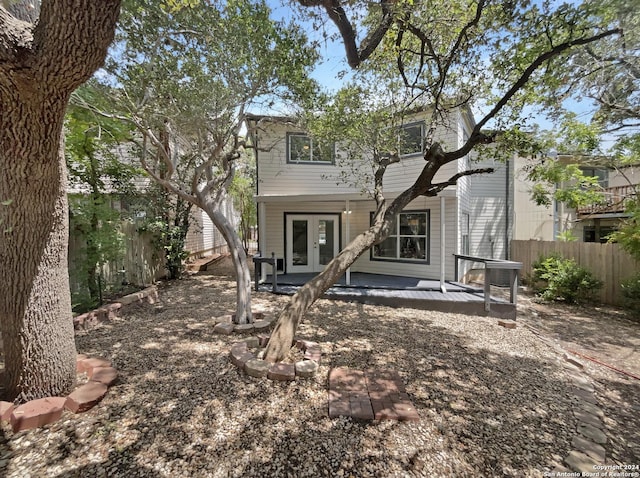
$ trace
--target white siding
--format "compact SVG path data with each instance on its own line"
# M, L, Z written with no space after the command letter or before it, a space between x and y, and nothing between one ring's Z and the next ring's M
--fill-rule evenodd
M273 122L264 124L258 135L257 171L258 177L258 196L272 196L287 195L359 193L361 188L343 182L338 178L341 170L340 161L335 164L301 164L287 163L287 132L298 132L291 125ZM422 170L425 164L423 158L419 156L403 158L401 162L390 166L385 173L384 184L385 191L398 192L411 186ZM435 135L446 150L456 149L458 145L458 126L454 120L452 127L439 127ZM435 182L446 181L459 170L455 162L442 167L435 178ZM365 163L363 168L370 168Z
M345 184L336 184L336 180L328 179L338 173L338 166L327 164L297 164L287 163L286 131L295 131L283 124L273 123L268 123L258 137L258 145L260 149L257 154L258 196L265 196L277 195L332 194L353 192L356 190Z
M508 190L507 177L508 166L504 163L492 161L486 161L476 165L480 167L494 167L494 173L469 177L470 189L470 254L475 256L498 259L507 259L508 235L509 220L508 216L509 208L506 200L510 194Z
M375 209L374 201L350 201L350 238L346 238L346 228L345 201L328 201L323 203L314 202L266 203L266 223L264 228L266 236L266 250L262 255L270 255L273 251L279 259L285 257L284 223L285 213L338 213L341 217L341 247L370 226L370 215ZM430 210L429 264L371 260L369 252L365 253L350 269L354 272L363 272L437 279L440 275L440 198L419 198L410 204L405 210ZM454 238L456 233L456 198L446 198L446 230L447 238ZM447 240L446 259L446 279L453 279L454 271L453 255L457 244L454 240Z
M527 160L523 158L516 158L513 172L514 182L514 217L513 240L528 240L532 239L546 241L554 241L554 220L555 218L553 205L548 207L535 204L531 199L531 189L533 184L527 179L527 175L523 168L526 164Z
M225 239L215 226L207 214L201 208L195 208L192 210L191 225L186 238L185 249L189 251L191 255L200 256L204 256L227 251L227 245ZM230 200L224 203L223 208L225 216L233 223L237 230L237 215Z

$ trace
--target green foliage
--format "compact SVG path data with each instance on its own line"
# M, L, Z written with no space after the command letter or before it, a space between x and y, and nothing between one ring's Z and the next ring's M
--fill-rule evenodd
M240 236L246 252L248 251L252 228L257 225L257 215L256 204L254 200L256 175L255 166L255 160L254 156L250 154L245 154L241 165L242 173L234 176L229 192L233 200L234 208L240 215Z
M636 260L640 261L640 198L636 197L635 199L629 200L625 207L627 213L629 213L629 217L622 221L615 232L609 236L609 241L619 243L623 249L633 256Z
M572 231L568 230L567 231L563 231L557 234L557 240L564 242L576 242L578 239L574 234Z
M186 238L191 225L191 210L193 205L178 196L171 194L156 183L151 183L145 192L142 200L132 205L133 210L143 219L138 222L138 231L152 233L152 243L157 251L163 251L165 264L169 280L178 279L184 271L184 261L189 255L189 251L185 250Z
M634 276L622 282L622 287L623 305L631 311L635 316L640 317L640 272Z
M544 300L555 301L564 301L570 303L580 303L592 300L595 292L603 286L603 282L595 278L591 272L580 266L572 259L565 259L557 255L551 255L546 257L542 257L533 264L533 273L532 282L537 294Z
M154 237L153 242L155 246L162 249L165 254L165 267L168 271L169 279L176 279L180 277L184 270L184 261L189 255L189 251L185 250L186 232L184 226L170 224L166 220L159 220L147 222L138 230L152 233Z
M75 193L69 197L70 231L76 245L76 255L70 267L72 282L84 284L78 289L72 287L72 298L76 309L89 309L102 303L104 290L122 285L105 283L102 277L102 267L108 263L121 263L124 252L123 236L120 231L121 214L112 204L131 194L133 190L133 179L139 170L121 161L117 151L130 137L130 130L119 122L95 114L84 108L70 105L65 120L65 154L70 184ZM98 104L100 100L94 85L90 83L80 88L75 94L88 103Z
M551 206L553 200L564 203L569 207L573 208L593 204L602 204L605 199L597 177L589 176L582 171L578 163L566 164L559 161L549 159L529 166L528 177L534 184L531 191L531 196L535 203L539 205Z

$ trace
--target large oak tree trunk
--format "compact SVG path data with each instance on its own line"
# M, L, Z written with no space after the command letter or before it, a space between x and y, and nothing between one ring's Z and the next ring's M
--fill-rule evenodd
M11 229L2 235L0 245L0 320L4 346L6 370L5 384L10 398L22 401L49 395L65 394L75 383L75 348L67 265L68 229L66 186L66 167L61 146L61 134L66 98L28 96L16 91L1 91L0 147L3 169L0 179L0 190L4 200L12 200L11 204L3 209L3 229Z
M68 231L67 185L62 136L63 120L69 94L101 65L113 37L120 1L56 0L42 2L37 27L19 20L20 10L14 11L15 16L0 6L0 201L11 201L9 205L0 207L0 321L5 354L5 387L8 399L19 402L68 392L76 381L75 348L67 265Z

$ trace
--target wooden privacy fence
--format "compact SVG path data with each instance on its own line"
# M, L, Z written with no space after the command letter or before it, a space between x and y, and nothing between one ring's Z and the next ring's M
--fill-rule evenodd
M615 305L621 305L621 282L640 272L640 264L627 253L617 244L609 244L574 242L524 240L513 240L511 244L511 259L523 263L522 277L526 278L532 274L532 264L541 257L556 253L565 258L575 260L577 264L589 270L598 278L605 283L599 294L599 300L603 303Z
M101 270L101 280L105 286L126 283L142 286L148 285L165 276L166 272L164 268L164 255L162 251L157 251L152 244L152 236L148 233L141 233L137 230L137 226L131 222L125 221L120 224L120 230L123 236L124 244L124 253L119 261L106 263ZM75 266L84 260L84 238L74 234L72 230L69 240L69 259L70 285L72 291L78 291L86 286L84 277L80 277Z

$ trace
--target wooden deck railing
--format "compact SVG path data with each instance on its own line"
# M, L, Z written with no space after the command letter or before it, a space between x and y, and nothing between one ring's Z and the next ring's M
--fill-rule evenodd
M485 307L485 311L489 312L491 301L490 295L491 275L494 270L509 270L510 300L510 304L517 305L518 276L523 264L519 262L505 260L486 258L455 254L455 281L460 280L459 273L459 260L475 262L480 262L485 264L484 293Z
M620 186L605 188L603 192L604 198L604 202L600 204L595 204L579 207L576 212L580 215L584 215L600 213L617 213L625 211L625 201L635 196L640 185L627 185L625 186Z

